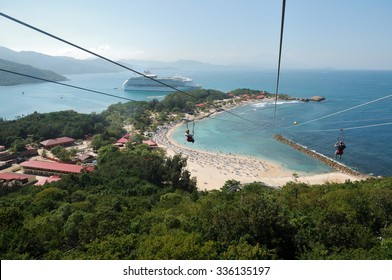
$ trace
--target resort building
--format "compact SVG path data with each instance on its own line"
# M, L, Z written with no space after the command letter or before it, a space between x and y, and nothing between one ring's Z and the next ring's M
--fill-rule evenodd
M142 142L143 144L147 144L149 147L154 148L154 147L158 147L158 144L152 140L143 140Z
M131 134L125 134L124 136L116 141L116 143L118 146L123 145L124 145L129 142L131 142L133 137L132 136Z
M6 151L0 151L0 161L5 161L11 159L12 159L12 154L11 156L10 152Z
M53 162L47 162L43 161L31 160L32 161L27 161L20 164L24 172L24 173L28 173L33 174L44 176L51 176L55 175L60 176L67 174L78 174L88 170L84 166L78 165L61 163Z
M10 186L14 184L26 185L30 183L33 183L37 181L35 176L22 174L16 173L8 172L6 173L0 173L0 183L5 184Z
M14 161L15 160L7 160L5 161L0 161L0 170L1 170L11 167Z
M96 160L97 155L93 155L89 153L85 153L83 154L79 154L76 159L80 162L85 164L87 163L91 163Z
M68 137L59 137L61 138L50 139L40 142L41 146L42 146L46 149L50 149L56 146L69 146L74 144L76 140L72 138Z

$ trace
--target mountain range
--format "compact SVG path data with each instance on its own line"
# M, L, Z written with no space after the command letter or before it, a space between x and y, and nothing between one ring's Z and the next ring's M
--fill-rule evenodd
M33 66L42 69L49 70L62 75L96 73L105 73L126 71L125 69L98 58L92 59L86 59L82 60L63 56L53 56L31 51L16 51L0 46L0 59ZM175 70L180 69L215 69L224 67L227 68L228 66L215 65L207 63L191 60L180 60L172 62L166 62L142 60L121 60L117 62L138 71L162 69L171 69Z
M17 63L1 59L0 58L0 86L6 86L22 84L29 83L39 83L43 81L40 80L7 72L1 70L2 69L9 71L23 74L36 77L47 80L54 81L63 81L67 80L67 78L49 70L45 70L33 67L29 65Z
M11 69L6 67L12 67L13 71L27 74L26 70L33 76L36 74L42 78L52 79L58 81L67 79L56 75L86 74L93 73L109 73L126 71L126 69L99 58L81 60L69 57L61 56L53 56L31 51L15 51L5 47L0 46L0 60L2 60L0 66L9 71ZM174 70L178 73L178 70L215 70L231 68L238 68L239 66L216 65L192 60L179 60L171 62L167 62L143 60L119 60L118 63L140 72L147 70L155 71L158 70ZM0 71L0 85L8 85L26 83L26 78L17 76L11 77L12 74L5 73ZM28 78L27 82L31 82L34 80ZM45 70L52 72L47 72L42 76ZM33 82L41 82L36 80ZM20 64L18 67L16 64Z
M28 65L38 68L42 69L49 70L62 75L77 74L94 73L117 72L121 71L118 66L115 66L107 62L98 59L86 60L82 60L76 59L69 57L55 56L51 56L43 54L37 52L27 51L23 51L17 52L10 49L4 47L0 47L0 59L2 59L17 63Z

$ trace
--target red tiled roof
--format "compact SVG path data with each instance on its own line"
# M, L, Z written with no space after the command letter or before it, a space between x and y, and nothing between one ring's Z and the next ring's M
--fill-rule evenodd
M53 146L65 144L71 143L75 142L75 139L68 137L60 137L58 138L45 140L45 141L40 142L41 145L46 146Z
M128 143L129 141L129 139L124 137L123 137L119 139L118 139L116 143L125 144L123 143Z
M150 146L158 146L157 143L151 140L146 140L142 141L144 145L145 144L146 144Z
M124 144L132 141L132 135L128 133L126 134L122 137L123 138L118 139L116 143L119 143Z
M11 180L19 180L28 179L29 177L19 174L13 173L0 173L0 180L10 181Z
M53 162L48 162L33 160L34 161L30 161L22 162L20 165L23 167L37 169L52 170L61 172L72 173L81 173L81 172L84 168L83 166L70 164L61 163Z

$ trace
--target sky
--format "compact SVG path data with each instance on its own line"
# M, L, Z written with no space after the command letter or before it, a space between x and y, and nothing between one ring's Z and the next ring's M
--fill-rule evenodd
M282 4L281 0L70 0L63 1L43 0L0 0L0 12L20 20L114 60L127 59L168 61L185 60L195 60L207 63L225 65L232 64L276 68L278 58ZM392 69L392 0L287 0L282 55L282 69L330 68L345 69ZM84 59L92 56L0 16L0 45L16 51L34 51L51 55L68 56Z

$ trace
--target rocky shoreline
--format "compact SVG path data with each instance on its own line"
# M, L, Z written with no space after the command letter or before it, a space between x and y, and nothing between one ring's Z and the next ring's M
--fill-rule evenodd
M309 98L294 98L294 100L296 100L306 102L312 101L317 102L321 102L326 100L327 99L323 96L313 96Z
M274 134L274 138L280 142L290 146L295 149L314 158L315 158L324 163L332 168L337 171L356 176L367 176L365 175L360 173L342 164L323 155L314 151L310 150L307 148L301 145L290 140L279 134Z

